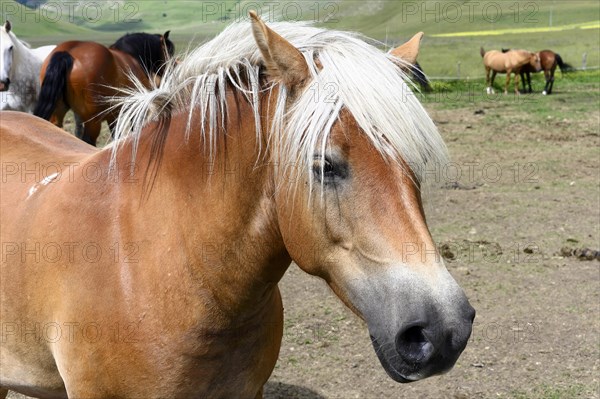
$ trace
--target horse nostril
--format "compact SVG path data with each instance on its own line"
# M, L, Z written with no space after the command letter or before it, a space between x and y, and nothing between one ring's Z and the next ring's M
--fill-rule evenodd
M424 333L424 327L417 325L413 325L400 332L397 334L395 343L398 354L408 363L421 363L427 361L431 356L435 349L433 345Z
M471 324L473 323L476 315L476 310L472 307L469 305L468 315L467 316L467 320L470 320Z

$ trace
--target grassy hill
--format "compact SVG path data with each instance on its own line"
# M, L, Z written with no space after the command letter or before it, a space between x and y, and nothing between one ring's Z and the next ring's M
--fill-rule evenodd
M48 43L51 43L53 38L64 37L76 37L83 34L89 34L89 30L63 20L56 20L49 18L37 11L26 7L12 0L1 0L0 13L0 21L10 20L13 27L13 30L18 37L28 39L33 39L47 37Z
M86 0L35 0L42 4L38 12L47 15L47 19L59 19L94 30L108 30L119 31L149 29L160 30L166 27L176 31L187 31L208 23L227 23L240 18L245 18L250 9L256 9L265 16L271 11L277 19L325 21L327 25L364 32L371 36L383 39L386 35L397 36L405 35L426 26L429 34L439 34L462 31L480 31L540 27L569 25L579 23L600 22L600 7L595 0L582 0L533 2L528 0L512 1L467 1L443 0L439 1L361 0L320 0L300 1L284 0L276 1L227 0L216 2L208 2L192 0L147 0L143 1L117 0L106 1ZM14 0L3 0L3 2L14 3Z
M171 36L179 49L186 49L190 42L197 43L215 35L231 22L246 18L249 9L257 9L267 20L280 19L313 21L325 27L358 31L392 45L398 44L422 29L426 34L419 60L429 76L457 76L457 65L459 61L461 78L483 76L479 51L481 45L487 49L518 48L537 50L548 48L560 53L564 60L580 67L583 53L587 53L588 66L600 66L600 7L596 0L546 1L542 2L522 1L468 1L444 0L438 1L360 0L261 1L235 0L208 2L189 0L148 0L140 1L118 0L104 1L82 0L75 4L69 0L41 1L41 7L35 10L26 9L12 0L2 0L3 19L10 18L18 35L37 45L78 38L110 43L126 32L136 31L161 32L172 30ZM6 15L7 4L19 8L15 15Z
M275 2L265 1L232 0L213 2L190 0L150 0L140 1L118 0L105 1L81 0L76 2L69 0L54 0L50 1L41 1L39 7L29 13L45 16L47 20L60 20L95 31L123 32L128 31L160 31L171 30L177 32L208 34L218 32L226 25L234 21L247 18L249 10L256 9L263 15L267 15L269 10L273 11L274 18L283 19L310 20L319 14L319 8L323 10L331 4L335 13L338 7L330 1L320 0L299 2L288 0ZM35 35L38 27L31 25L31 35ZM15 0L5 0L10 3ZM326 9L323 14L328 15Z

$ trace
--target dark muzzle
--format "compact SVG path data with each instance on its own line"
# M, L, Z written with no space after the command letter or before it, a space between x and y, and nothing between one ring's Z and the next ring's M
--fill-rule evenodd
M10 83L10 79L7 78L5 81L0 81L0 92L7 91L8 91Z

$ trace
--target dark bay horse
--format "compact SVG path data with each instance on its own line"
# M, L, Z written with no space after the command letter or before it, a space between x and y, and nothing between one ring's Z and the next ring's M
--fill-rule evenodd
M543 50L537 53L540 57L541 69L544 73L545 81L545 86L542 95L552 94L554 80L554 76L557 66L559 67L562 73L570 71L574 69L570 64L564 62L560 55L550 50ZM528 92L532 94L531 77L531 73L536 73L540 71L534 69L531 65L525 65L520 72L524 93L526 90L526 82L528 86ZM502 49L503 53L509 51L509 49Z
M120 94L118 89L132 87L134 83L131 78L130 73L143 85L149 87L153 78L162 76L164 63L174 54L174 44L168 39L169 31L163 35L142 33L126 34L109 47L94 42L70 41L59 44L43 63L41 71L41 92L34 114L44 119L52 121L56 125L62 128L64 116L69 109L73 110L77 124L76 135L88 143L95 145L101 129L101 124L105 119L112 128L118 114L118 109L113 108L108 100Z
M412 73L413 80L417 83L418 83L421 88L424 92L430 92L432 89L429 81L426 75L421 66L418 62L415 62L414 67L411 71Z
M507 94L511 76L514 73L515 94L519 94L518 87L519 77L521 69L527 65L537 71L541 70L539 54L530 52L526 50L511 50L504 52L493 50L486 52L481 46L480 51L486 72L486 79L487 93L490 94L494 93L493 86L494 80L497 73L507 73L504 93Z
M454 365L470 337L474 313L464 293L446 269L425 222L421 191L428 168L447 161L445 146L435 126L407 84L399 59L414 61L410 55L384 53L359 35L281 21L269 27L254 12L250 22L237 22L177 63L172 59L159 88L150 90L140 87L123 101L112 145L98 150L37 117L7 111L0 120L0 152L4 167L0 191L1 289L0 387L39 397L101 398L112 397L153 398L258 398L276 363L283 332L283 308L277 284L293 260L306 272L324 279L340 299L366 323L365 344L371 342L385 371L397 382L409 382L447 371Z

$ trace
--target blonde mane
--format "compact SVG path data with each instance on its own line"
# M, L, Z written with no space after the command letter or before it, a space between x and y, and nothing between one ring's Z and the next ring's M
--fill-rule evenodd
M150 121L163 119L179 112L188 112L187 137L198 129L211 155L215 151L216 136L224 125L227 113L226 92L229 86L243 94L253 109L258 146L264 130L259 115L259 98L264 94L277 93L276 106L269 121L268 149L277 162L305 166L313 164L314 153L325 154L331 129L343 109L347 110L355 119L362 132L387 161L407 163L418 181L423 181L427 164L446 162L446 147L435 126L409 86L410 81L400 67L402 61L376 48L380 44L358 34L324 29L299 23L272 22L268 25L302 52L311 71L312 81L292 99L283 84L274 92L275 85L261 81L262 58L254 39L249 21L232 24L212 40L192 51L179 63L173 60L168 66L160 85L149 90L139 84L118 103L121 109L115 132L113 159L124 139L131 138L134 142L134 157L142 127ZM200 127L191 126L193 112L197 112L201 119ZM259 154L265 150L259 147Z

